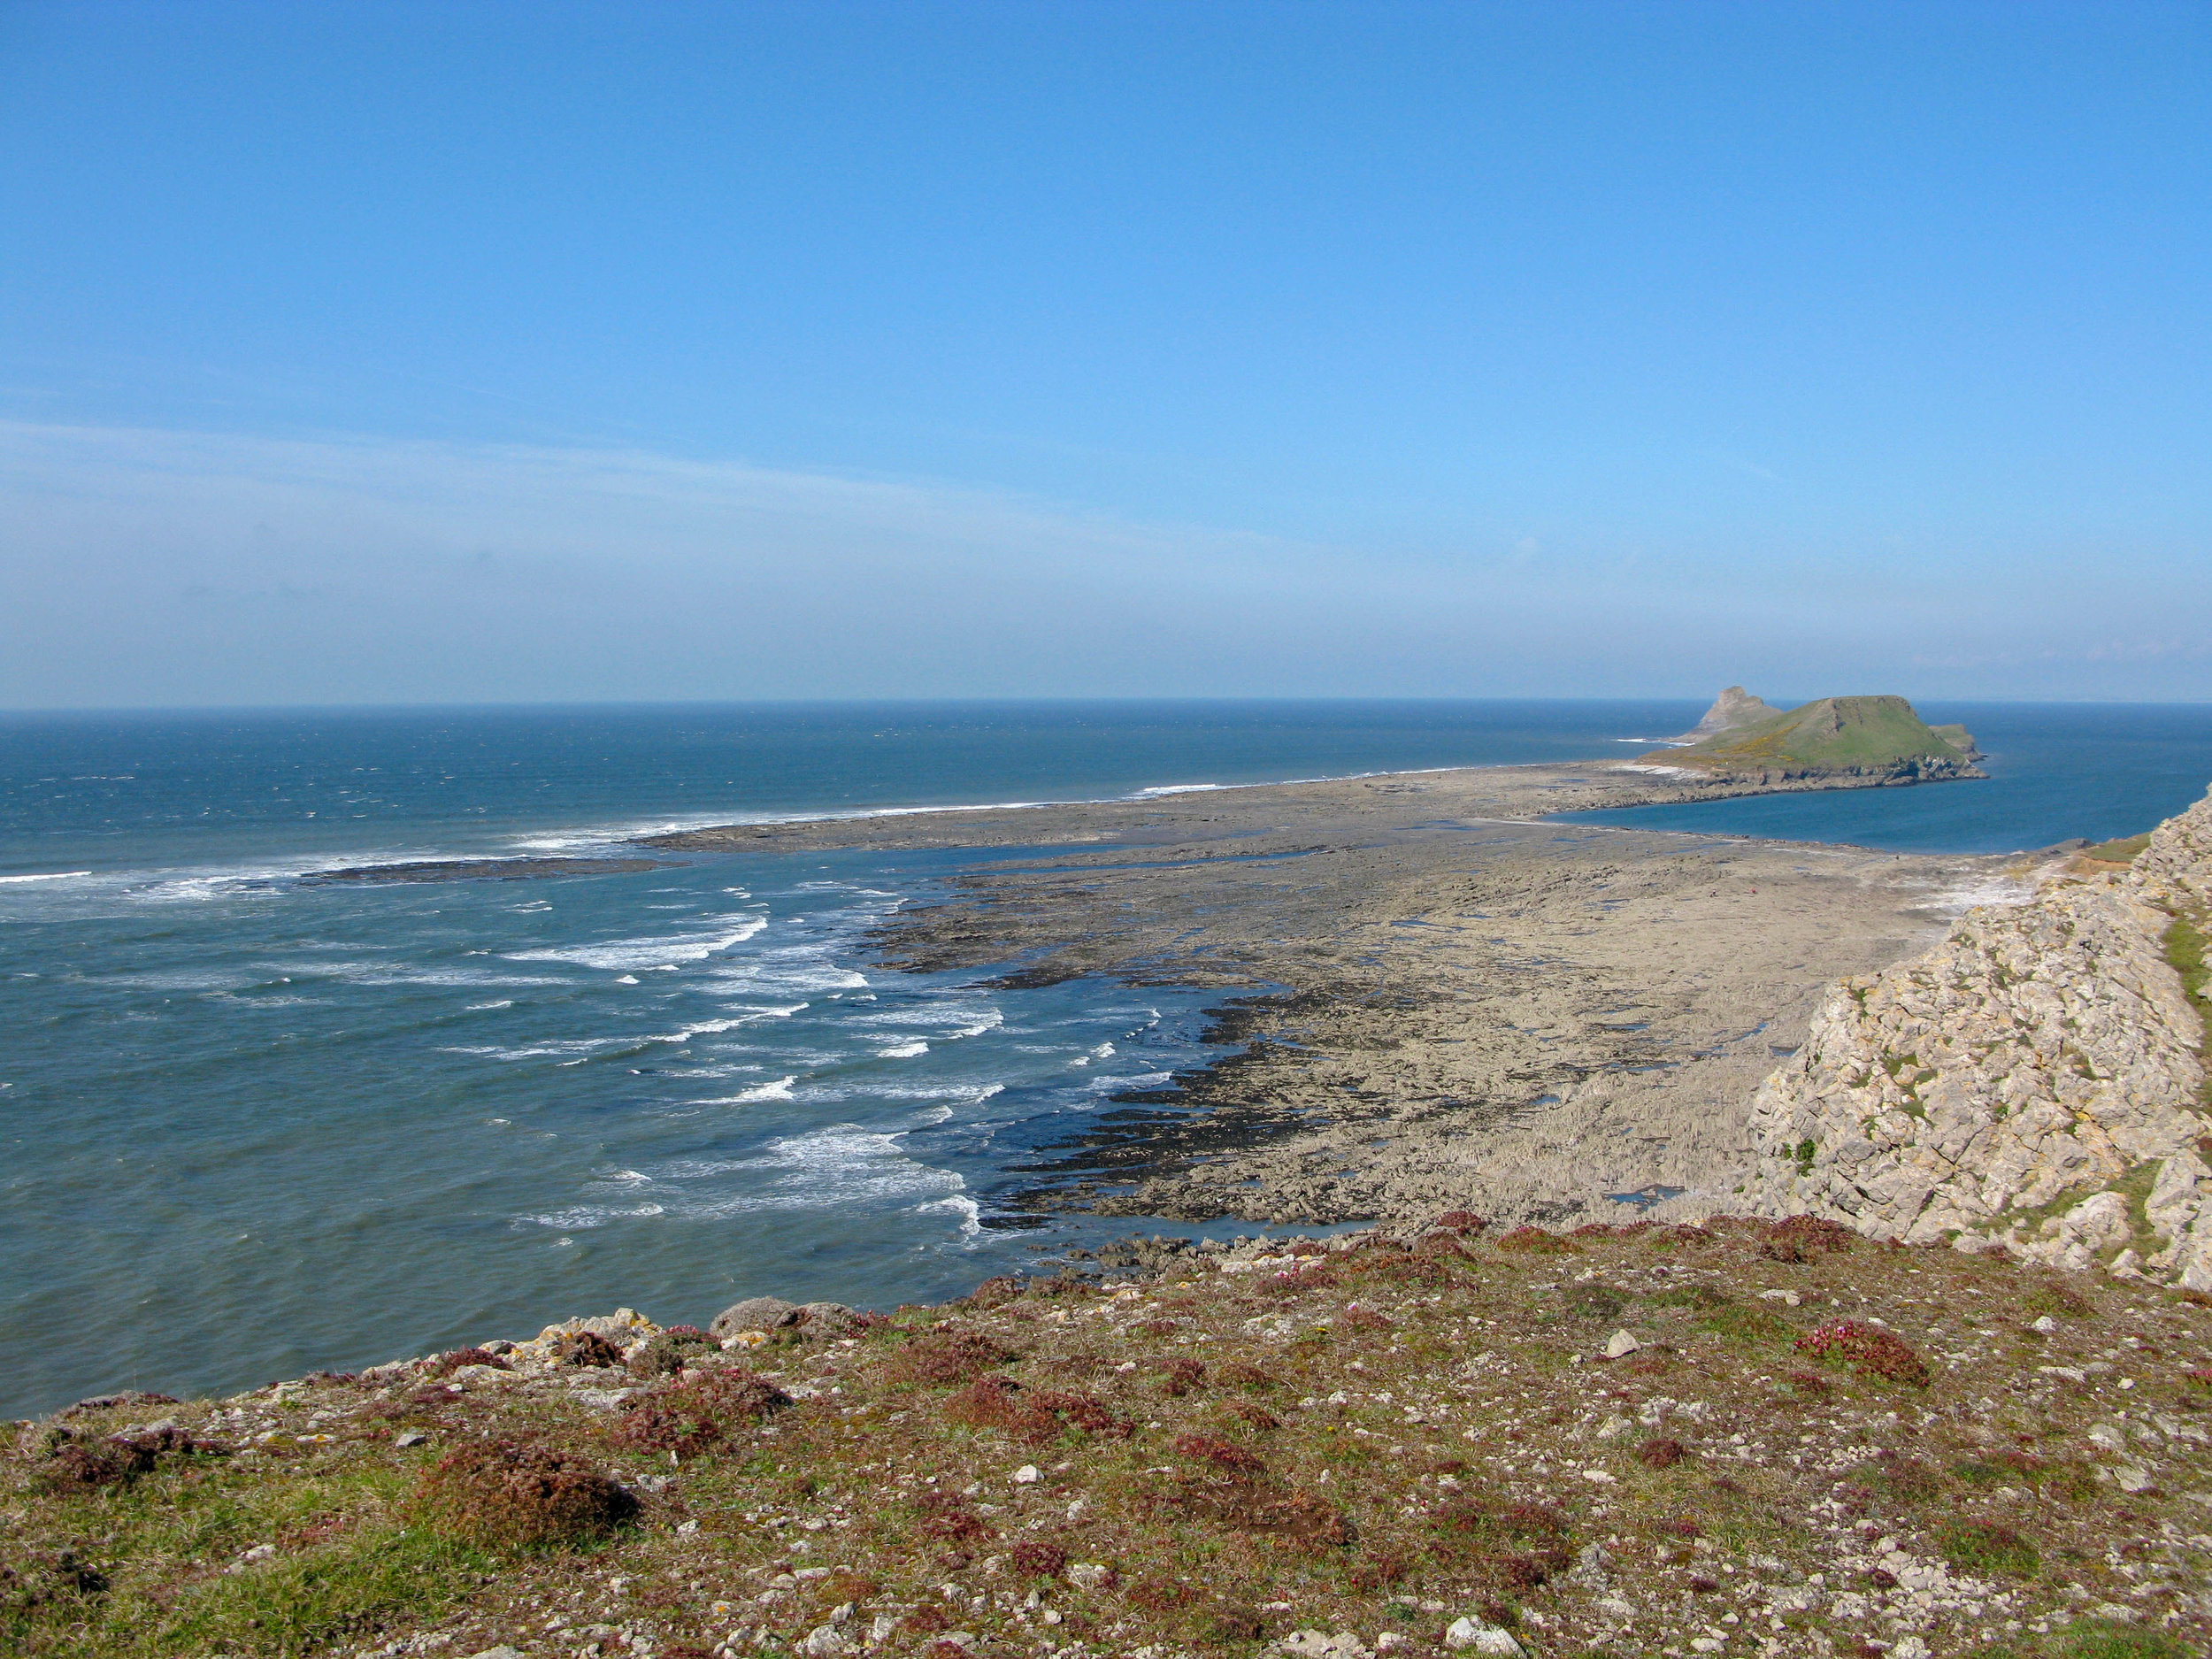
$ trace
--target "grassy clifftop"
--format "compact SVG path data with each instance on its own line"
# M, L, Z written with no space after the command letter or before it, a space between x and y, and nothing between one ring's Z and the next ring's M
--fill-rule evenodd
M1970 734L1960 726L1930 727L1902 696L1856 695L1824 698L1727 729L1675 752L1670 763L1721 772L1759 771L1802 775L1827 772L1935 778L1981 776L1972 763L1978 754Z
M541 1337L201 1402L111 1396L19 1428L0 1464L0 1650L42 1658L169 1655L714 1659L1377 1659L1490 1654L1555 1659L1703 1654L1944 1659L2178 1659L2212 1646L2204 1573L2212 1564L2212 1298L2139 1281L2092 1282L1944 1248L1889 1248L1816 1220L1491 1234L1456 1211L1424 1233L1202 1250L1171 1241L1160 1275L1140 1282L993 1280L965 1303L864 1317L837 1308L731 1310L770 1325L713 1338L618 1315Z

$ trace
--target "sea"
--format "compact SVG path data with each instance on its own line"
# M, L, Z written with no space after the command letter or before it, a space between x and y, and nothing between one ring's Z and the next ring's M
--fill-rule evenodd
M872 962L869 931L992 853L684 854L629 873L388 885L316 879L333 869L427 859L634 854L633 837L676 828L958 806L1098 800L1302 779L1650 753L1702 711L1694 702L1435 702L799 704L0 716L0 1415L30 1416L98 1391L224 1392L460 1345L627 1304L664 1323L698 1323L750 1294L881 1307L947 1298L1064 1249L1137 1232L1236 1233L1238 1226L1040 1217L1012 1205L1041 1160L1225 1049L1206 1040L1223 995L1094 980L1006 989L998 969L910 975ZM1579 815L1589 822L1930 850L2000 851L2134 832L2200 797L2212 774L2212 706L1924 705L1927 718L1966 722L1989 752L1987 781Z

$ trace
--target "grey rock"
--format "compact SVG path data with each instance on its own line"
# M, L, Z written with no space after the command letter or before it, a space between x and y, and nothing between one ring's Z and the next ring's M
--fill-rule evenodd
M2075 1271L2113 1265L2212 1290L2212 1169L2196 1150L2204 1125L2193 1111L2205 1076L2201 1025L2162 949L2172 913L2212 908L2212 795L2160 826L2129 870L2080 878L2053 872L2025 902L1970 910L1940 943L1919 957L1830 987L1801 1049L1760 1086L1750 1114L1755 1160L1746 1190L1758 1213L1827 1216L1870 1236L1929 1243L1950 1234L1962 1249L2002 1244L2019 1256ZM2159 1246L2146 1260L2127 1252L2134 1233L2127 1200L2111 1186L2146 1162L2158 1166L2145 1211ZM2031 1228L2018 1215L2070 1200Z
M810 1340L828 1340L849 1333L858 1323L859 1316L856 1310L844 1304L830 1302L812 1302L800 1306L787 1323L796 1328L803 1337Z
M797 1311L796 1305L772 1296L755 1296L733 1304L713 1318L708 1333L718 1340L725 1340L740 1332L749 1330L773 1330L787 1323Z

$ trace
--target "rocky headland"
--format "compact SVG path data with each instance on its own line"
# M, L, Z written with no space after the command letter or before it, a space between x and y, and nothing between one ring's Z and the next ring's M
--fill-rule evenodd
M1809 780L1893 785L1984 777L1975 741L1962 726L1929 727L1904 698L1890 695L1824 697L1787 710L1777 710L1737 687L1726 689L1680 748L1667 757L1671 764L1718 780L1774 785Z

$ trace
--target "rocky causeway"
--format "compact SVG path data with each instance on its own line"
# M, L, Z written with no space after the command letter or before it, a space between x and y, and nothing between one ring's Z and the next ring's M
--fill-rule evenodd
M1220 989L1217 1035L1242 1045L1232 1058L1101 1114L1092 1131L1033 1161L1026 1207L1289 1225L1409 1217L1461 1203L1502 1219L1569 1225L1655 1203L1713 1207L1717 1176L1740 1167L1746 1103L1763 1077L1802 1042L1829 981L1878 971L1924 949L1972 902L2028 891L2042 865L2033 857L1901 856L1861 849L1610 828L1550 818L1579 810L1890 782L1901 774L1879 771L1794 777L1684 772L1659 755L1644 760L1471 769L1204 791L1103 803L947 811L703 830L653 839L652 850L971 849L978 855L936 902L902 909L872 941L887 966L1002 972L1033 982L1086 973Z

